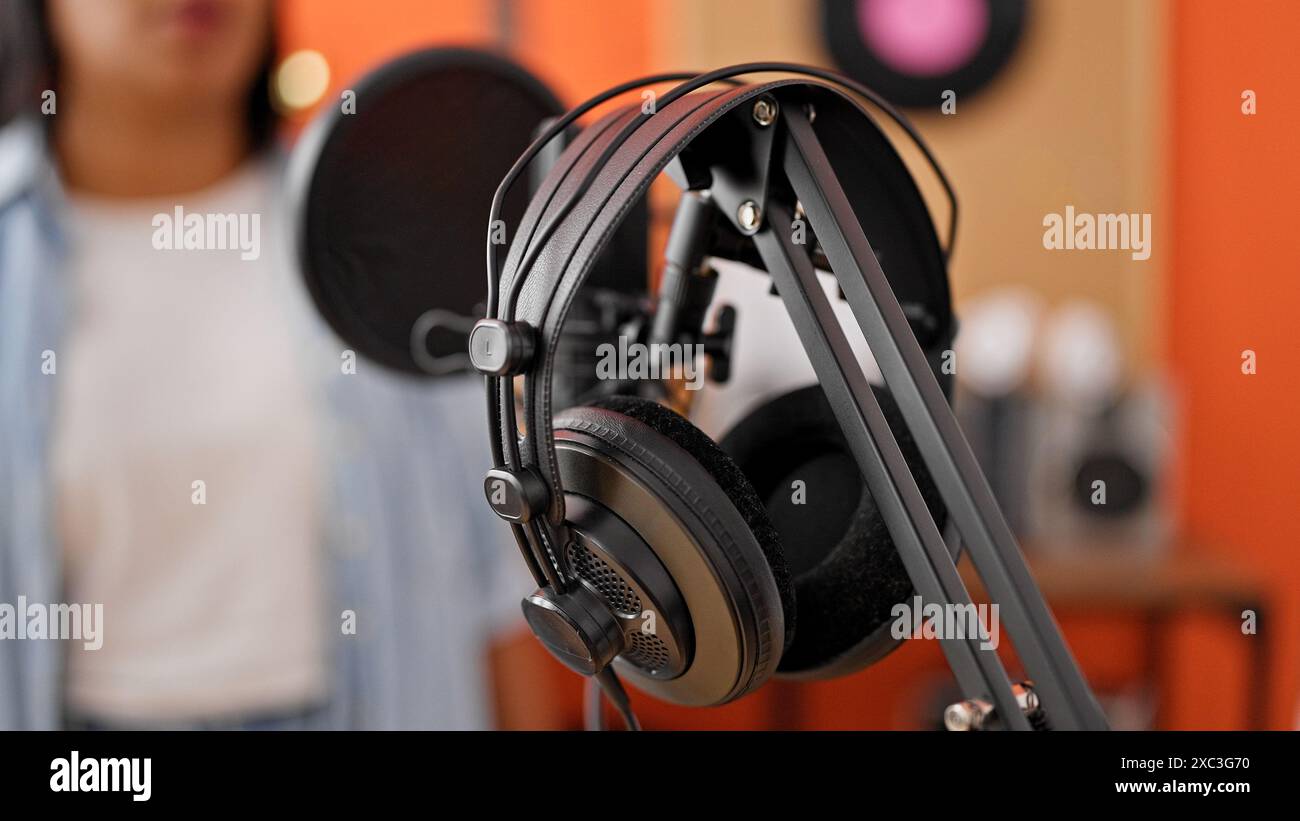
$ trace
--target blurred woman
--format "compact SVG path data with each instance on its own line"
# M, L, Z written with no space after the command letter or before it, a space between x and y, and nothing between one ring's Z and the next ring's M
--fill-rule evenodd
M270 146L274 120L267 93L274 45L272 7L266 0L7 0L0 12L0 291L0 602L103 604L102 647L50 640L0 641L0 728L109 727L479 727L488 724L480 658L497 592L496 570L514 558L475 491L485 433L477 380L424 385L356 364L316 323L284 256L277 219L278 160ZM239 236L200 249L172 240L193 217L222 223Z

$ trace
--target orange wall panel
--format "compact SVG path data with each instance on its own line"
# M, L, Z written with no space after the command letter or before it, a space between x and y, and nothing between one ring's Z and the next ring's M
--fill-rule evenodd
M454 2L431 2L427 0L383 0L379 5L355 0L282 0L279 6L279 29L282 51L288 53L301 49L312 49L322 52L331 66L331 84L326 99L333 99L366 71L403 52L430 45L496 46L499 36L496 4L487 0L458 0Z
M538 75L569 105L608 87L638 75L661 69L652 56L656 10L650 0L626 0L614 3L587 0L383 0L378 5L350 0L281 0L279 25L283 52L309 48L323 52L331 66L331 99L363 72L404 51L431 45L464 45L502 51Z
M568 103L574 104L616 84L652 71L651 38L655 7L649 0L530 0L512 5L512 32L509 50L521 62L539 75Z
M1172 214L1167 353L1180 403L1178 492L1181 521L1191 536L1275 581L1277 612L1263 614L1259 636L1237 636L1225 642L1268 641L1275 652L1275 693L1270 709L1271 727L1294 726L1300 651L1300 523L1296 513L1297 488L1300 484L1300 436L1296 429L1300 395L1300 349L1295 340L1296 311L1300 306L1300 256L1297 252L1294 198L1300 187L1295 135L1300 132L1300 107L1295 106L1293 85L1300 72L1296 39L1300 29L1300 4L1279 0L1238 6L1207 2L1179 3L1173 16L1172 163L1169 204ZM1223 726L1218 702L1224 693L1220 667L1236 663L1223 655L1225 641L1201 633L1177 654L1181 684L1172 712L1175 727ZM1257 92L1258 113L1250 117L1241 112L1241 94L1246 88ZM1243 375L1240 356L1246 348L1257 352L1258 374Z

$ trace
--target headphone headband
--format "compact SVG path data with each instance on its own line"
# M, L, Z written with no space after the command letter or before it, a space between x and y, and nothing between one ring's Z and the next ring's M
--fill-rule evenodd
M726 113L789 80L717 93L702 93L685 96L664 108L631 136L598 171L595 182L577 202L538 255L536 264L527 271L514 316L498 316L502 320L528 323L540 335L535 369L525 377L524 406L529 430L540 434L526 436L521 449L522 465L535 467L556 492L560 486L553 439L548 434L552 418L551 391L555 347L574 297L594 262L634 202L643 197L652 181L696 137ZM614 137L618 128L606 128L590 144L575 152L568 163L563 158L534 202L558 193L538 216L542 223L562 207L577 181ZM551 492L548 516L553 523L564 521L563 493ZM623 125L640 112L634 108L611 116L612 125ZM504 291L521 272L510 267L508 259L503 281ZM508 413L513 408L513 392L502 412Z
M525 376L524 409L530 435L523 438L518 463L506 462L509 468L534 467L550 487L547 516L555 525L564 520L563 498L550 430L553 411L551 393L555 349L574 295L632 204L644 196L651 182L697 139L729 113L766 95L787 98L815 95L822 106L831 105L832 95L847 108L857 109L862 120L853 124L880 134L881 144L889 145L878 128L847 96L823 83L785 79L723 91L703 92L681 97L658 112L631 135L595 173L594 182L583 192L575 193L599 156L640 110L634 107L611 113L585 131L557 163L530 204L511 247L500 283L502 292L518 297L502 301L495 318L505 322L526 323L538 333L534 368ZM950 316L945 277L938 282L911 283L911 290L946 323ZM515 397L513 389L499 392L501 418L513 418ZM556 219L556 227L544 245L538 245L538 227ZM931 244L932 266L943 267L936 239ZM949 333L936 333L927 348L949 340ZM917 191L911 204L915 210L924 206ZM523 269L520 263L532 256L533 264ZM502 439L503 451L510 453L510 442Z
M496 508L511 524L521 551L539 584L564 590L568 583L554 566L564 519L564 501L550 428L554 348L573 297L629 207L644 195L651 181L699 137L737 107L766 94L815 93L846 107L855 117L855 129L880 136L873 149L891 151L901 172L890 184L907 193L929 234L927 253L940 273L932 298L940 324L930 341L948 343L952 330L944 263L955 239L957 208L955 192L926 144L908 120L874 92L851 79L823 69L785 63L753 63L698 75L666 74L627 83L594 97L559 119L522 155L498 188L490 216L490 228L495 225L505 193L535 155L582 114L618 94L655 83L687 79L662 97L652 112L629 108L614 112L584 131L560 158L533 199L512 241L505 269L497 277L497 249L490 229L487 253L489 287L488 316L470 336L470 354L477 368L487 375L487 394L494 466L487 481L505 480L513 492L515 515ZM889 116L913 139L938 176L951 202L948 250L942 252L922 197L892 146L863 107L838 88L806 79L784 79L756 85L738 85L735 76L760 72L788 72L823 79L860 94ZM503 377L523 374L527 436L519 437L513 379ZM739 86L731 91L696 91L719 82Z

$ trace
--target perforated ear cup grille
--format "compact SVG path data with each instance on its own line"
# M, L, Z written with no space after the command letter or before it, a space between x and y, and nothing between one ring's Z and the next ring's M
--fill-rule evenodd
M567 545L565 555L571 573L612 610L624 637L617 661L659 681L669 681L680 675L689 665L693 649L693 631L686 608L672 578L643 539L615 513L592 499L570 494L566 503L571 539Z
M624 572L644 554L666 573L665 585L681 593L676 607L660 608L655 619L645 619L628 633L628 646L618 661L629 683L669 702L702 706L724 704L756 688L776 671L786 634L783 610L790 591L784 565L778 555L781 581L754 529L725 487L746 482L734 465L722 479L681 441L692 425L665 408L661 417L648 407L636 408L639 400L624 399L566 410L555 419L558 464L564 478L566 518L575 532L591 533L592 507L631 529L631 533L601 541L596 553L630 582L646 607L651 607L640 570L628 578ZM663 619L685 618L693 648L689 665L678 673L646 672L643 666L661 663L655 636L669 643ZM744 512L765 516L761 502L750 489ZM730 462L702 432L694 435L708 442L722 463ZM765 536L775 535L768 523Z
M764 554L780 594L784 618L783 647L787 647L795 635L796 599L778 534L770 521L765 507L744 473L718 444L679 414L653 401L627 396L612 396L591 403L590 407L608 409L633 418L671 440L697 461L714 479L745 519Z
M607 563L580 544L574 542L569 545L568 557L571 568L584 580L599 592L607 603L619 613L628 616L639 616L642 611L642 605L639 597L618 572L611 568Z
M663 641L655 635L638 632L631 636L631 647L622 656L627 662L650 671L661 669L668 665L669 659L668 651Z
M622 616L639 619L642 612L642 600L620 573L581 544L575 542L570 544L568 555L571 568L600 594L602 598ZM658 635L644 632L638 628L629 637L630 647L620 655L628 663L648 671L659 671L668 668L672 659L669 647Z

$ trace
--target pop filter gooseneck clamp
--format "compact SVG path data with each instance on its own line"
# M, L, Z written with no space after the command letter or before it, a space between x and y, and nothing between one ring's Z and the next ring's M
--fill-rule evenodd
M751 139L748 153L733 146L692 158L712 171L712 194L723 216L751 237L791 319L915 589L927 603L972 608L971 598L827 298L818 281L808 247L777 228L791 225L795 215L791 197L801 208L862 331L977 572L999 610L1034 688L1033 694L1053 727L1061 729L1107 729L1106 720L1066 645L979 468L811 121L817 114L811 103L778 108L771 97L757 98L771 109L753 117L751 129L770 129L766 139ZM699 75L667 74L623 84L578 106L556 122L520 157L495 194L490 220L497 220L503 198L521 171L549 140L586 112L617 95L651 84L687 80L658 99L655 112L692 91L745 74L775 72L817 78L858 93L895 121L914 140L942 183L952 204L946 258L951 252L956 224L956 198L950 184L917 131L885 101L863 85L828 70L787 63L751 63ZM990 701L1001 727L1032 730L1023 702L995 651L975 636L945 636L940 646L966 698ZM495 244L488 240L489 318L511 321L520 288L549 238L615 152L655 111L644 112L628 121L554 217L537 231L502 302ZM572 584L554 525L544 515L510 525L538 584L563 592ZM486 381L494 468L515 468L522 464L514 412L513 379L489 375ZM595 677L630 728L636 726L624 690L609 667ZM736 202L753 208L728 208Z

